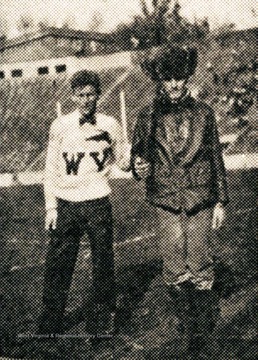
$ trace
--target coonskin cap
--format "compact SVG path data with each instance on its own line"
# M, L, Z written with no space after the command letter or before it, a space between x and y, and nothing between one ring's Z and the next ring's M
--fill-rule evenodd
M197 49L193 48L183 47L185 48L177 47L160 47L153 49L149 50L144 53L140 63L142 69L145 74L155 81L164 80L170 80L173 78L180 80L181 79L186 79L193 75L195 71L197 64L197 60L198 56Z

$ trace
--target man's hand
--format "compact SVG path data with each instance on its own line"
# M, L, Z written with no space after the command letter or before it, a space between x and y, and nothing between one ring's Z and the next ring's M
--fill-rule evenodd
M45 223L45 230L54 230L56 229L57 219L57 209L53 208L55 209L51 209L47 210L46 214Z
M137 174L140 178L145 179L150 175L150 163L145 161L144 159L140 157L136 157L134 164L135 170Z
M216 230L220 228L223 224L226 216L225 212L225 208L224 207L221 203L217 203L214 208L213 213L212 225L212 229Z

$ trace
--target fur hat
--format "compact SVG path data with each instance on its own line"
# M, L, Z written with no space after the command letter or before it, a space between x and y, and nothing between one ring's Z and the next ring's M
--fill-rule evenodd
M194 74L197 64L197 49L193 48L169 47L161 47L148 50L141 55L140 64L142 69L145 74L155 81L164 80L170 80L174 78L179 80L187 78Z

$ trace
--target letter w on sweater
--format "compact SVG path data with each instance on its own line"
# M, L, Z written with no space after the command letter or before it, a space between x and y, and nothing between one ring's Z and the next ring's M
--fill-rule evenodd
M81 152L77 153L77 157L76 161L73 153L72 156L71 160L68 159L68 153L66 152L63 153L63 158L65 159L66 165L66 169L67 175L70 175L72 172L75 176L76 175L78 174L78 170L80 162L81 162L82 158L84 158L85 155L86 154Z

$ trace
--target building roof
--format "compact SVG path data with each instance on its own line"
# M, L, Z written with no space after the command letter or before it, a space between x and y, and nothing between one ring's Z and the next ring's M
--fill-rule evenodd
M13 47L39 39L44 38L49 36L75 39L92 40L104 42L113 42L113 38L111 34L103 33L88 31L84 31L64 28L48 27L48 28L40 30L26 34L10 39L5 40L4 42L0 43L0 51L10 47Z
M238 35L242 36L251 35L251 34L257 36L258 28L256 27L251 28L238 30L233 30L229 31L221 32L218 34L217 35L215 30L215 38L222 38L234 36Z

